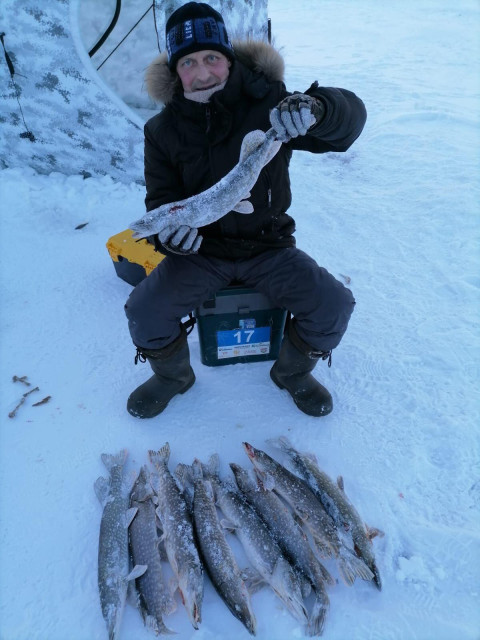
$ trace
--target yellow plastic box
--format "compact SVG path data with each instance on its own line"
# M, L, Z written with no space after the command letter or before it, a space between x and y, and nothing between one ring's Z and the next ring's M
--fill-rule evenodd
M153 245L149 244L146 239L137 240L133 239L133 231L128 229L111 237L106 244L106 246L111 257L117 274L121 279L134 286L150 274L153 269L162 261L165 255L155 250Z

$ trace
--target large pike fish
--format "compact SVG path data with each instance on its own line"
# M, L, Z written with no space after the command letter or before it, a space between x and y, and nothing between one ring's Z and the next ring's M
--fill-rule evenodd
M250 600L250 596L232 550L225 537L224 529L219 522L212 488L210 482L204 478L200 461L196 459L191 467L181 464L177 466L175 474L185 488L189 482L193 484L193 501L192 508L195 530L204 563L215 588L231 612L247 629L251 635L256 635L256 621Z
M268 529L252 507L233 484L220 479L218 456L214 455L210 459L208 466L203 466L203 472L211 481L217 503L228 522L228 526L236 535L242 545L246 555L252 566L259 575L273 590L296 619L303 623L308 624L308 615L302 599L302 585L295 570L286 559L277 543L270 534Z
M282 437L269 442L279 447L288 454L295 468L307 482L335 523L339 531L344 532L351 540L357 555L362 558L373 574L373 580L380 591L382 587L381 579L373 551L371 540L377 535L384 535L379 530L367 527L345 493L343 483L343 479L339 477L336 484L325 472L321 471L314 456L301 453L295 449L286 437Z
M324 557L336 557L337 563L341 577L347 585L352 585L357 576L365 580L373 579L373 574L363 560L357 557L353 551L346 546L340 538L334 521L324 508L319 500L304 480L295 475L263 451L257 449L248 443L243 443L246 452L267 488L274 490L288 503L310 532L318 552Z
M109 473L109 479L99 476L94 485L95 492L103 508L100 528L98 558L98 584L102 613L108 629L109 640L117 640L128 589L128 581L137 578L145 572L146 566L137 566L129 573L128 529L137 509L129 509L129 496L131 488L125 481L123 475L127 454L127 450L122 450L116 455L102 454L101 458Z
M162 205L148 212L128 227L134 231L133 237L140 239L160 233L160 240L165 241L178 229L183 226L197 228L205 226L219 219L231 211L246 214L253 213L253 207L247 199L250 195L250 191L257 181L262 168L273 158L280 148L282 143L277 137L276 131L272 128L266 132L255 130L247 134L242 143L239 161L232 170L218 182L207 190L183 200Z
M149 451L150 462L156 467L157 473L154 477L154 486L158 499L158 505L156 512L160 520L163 531L162 537L169 562L178 582L178 588L188 616L192 625L196 630L201 620L201 610L203 598L203 569L194 540L193 528L187 504L168 467L170 452L169 444L167 443L158 451Z
M229 463L238 486L249 502L255 509L267 526L278 544L287 557L302 574L308 579L315 591L315 597L316 605L309 616L308 635L322 635L329 604L329 600L324 583L335 584L334 579L316 557L303 530L295 519L291 511L273 491L266 490L259 479L255 480L247 471L238 464Z
M173 633L164 625L163 616L173 612L176 606L171 594L164 584L163 570L159 548L159 537L157 525L155 498L150 482L150 474L147 467L143 466L134 485L130 497L130 507L135 509L136 513L130 525L129 531L130 537L130 547L133 563L147 566L145 573L136 580L138 595L138 605L147 628L153 631L155 635Z

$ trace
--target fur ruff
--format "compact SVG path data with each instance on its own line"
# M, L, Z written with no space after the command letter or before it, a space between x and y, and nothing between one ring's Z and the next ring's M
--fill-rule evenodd
M284 81L284 60L280 53L270 44L263 41L247 40L245 41L234 41L233 46L236 58L238 60L252 71L264 74L269 81ZM166 105L171 101L176 91L181 89L181 84L178 75L167 67L167 55L166 51L155 58L146 70L145 78L148 94L155 101Z

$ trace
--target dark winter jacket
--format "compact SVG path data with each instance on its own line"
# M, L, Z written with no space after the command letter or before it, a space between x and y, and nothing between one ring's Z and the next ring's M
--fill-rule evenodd
M145 158L146 206L148 211L164 204L184 199L208 189L230 171L238 161L242 140L248 132L257 129L266 131L270 128L269 113L288 94L283 81L284 62L279 53L269 43L249 41L234 43L235 57L225 89L215 92L207 105L185 99L178 76L167 68L165 53L158 57L148 68L146 77L149 94L157 101L165 104L165 108L145 124ZM304 136L300 136L283 145L278 153L263 169L249 197L255 213L248 215L231 212L216 222L200 229L203 239L199 253L230 259L252 256L269 249L294 246L295 221L286 213L291 203L289 164L293 150L303 150L315 153L346 151L361 133L366 119L366 112L362 101L349 90L319 87L315 82L305 93L320 99L325 107L324 117Z

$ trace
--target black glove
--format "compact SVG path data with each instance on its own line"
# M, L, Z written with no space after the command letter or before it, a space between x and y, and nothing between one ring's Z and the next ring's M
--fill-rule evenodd
M274 108L270 114L270 121L272 126L275 130L282 141L286 141L297 136L306 134L309 128L316 124L322 117L324 113L324 107L321 101L314 98L308 95L298 93L290 96L284 99Z
M172 231L171 227L165 229L158 234L158 238L164 247L176 254L183 255L193 254L197 253L203 239L203 237L198 235L198 229L184 225L179 228Z

